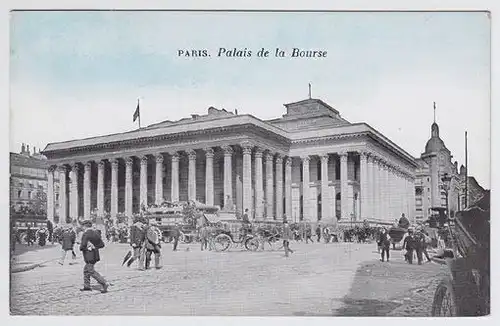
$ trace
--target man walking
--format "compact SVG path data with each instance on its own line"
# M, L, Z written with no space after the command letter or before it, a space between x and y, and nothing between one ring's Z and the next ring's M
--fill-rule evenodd
M308 224L306 225L305 236L306 244L310 243L308 242L314 243L313 239L312 238L312 229L310 224Z
M130 267L135 260L139 260L138 265L139 270L144 270L144 256L142 248L145 240L145 236L146 232L144 224L139 220L130 227L130 243L133 250L133 256L127 263L127 267Z
M289 248L289 242L291 238L291 230L287 221L285 220L284 219L283 226L283 245L285 252L285 257L287 257L289 256L289 252L291 253L295 252Z
M177 248L180 236L180 228L179 223L175 223L175 225L172 231L171 230L171 235L173 238L173 251L177 251Z
M104 244L100 235L97 231L92 228L92 223L89 219L81 223L84 229L80 246L80 251L82 251L85 264L83 272L84 278L84 286L80 291L91 291L90 282L91 277L95 279L102 287L101 293L106 293L109 285L103 277L95 270L94 265L100 261L99 249L103 248Z
M74 247L76 240L76 234L71 226L67 226L62 232L61 247L62 245L62 254L61 259L59 263L60 265L64 265L65 260L66 256L70 251L72 255L72 259L74 260L76 259L76 255L74 253ZM73 263L69 263L70 265Z
M146 231L145 247L146 249L145 270L149 269L151 260L151 256L154 252L155 256L155 268L160 269L161 246L160 242L161 236L161 231L157 228L157 224L156 220L151 220L149 226Z
M405 259L409 264L413 264L413 253L415 248L415 244L416 240L412 229L408 229L408 234L405 238L403 244L403 248L407 249L406 250Z
M315 231L317 238L317 242L319 243L321 239L321 226L322 225L318 224L316 229Z
M383 263L385 259L385 255L387 258L387 262L389 262L389 258L390 258L389 254L390 244L390 237L385 228L383 228L381 232L380 237L381 256L381 260Z

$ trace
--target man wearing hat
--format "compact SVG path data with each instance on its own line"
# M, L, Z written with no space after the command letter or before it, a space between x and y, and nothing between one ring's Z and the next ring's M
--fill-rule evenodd
M139 259L138 266L140 270L144 270L144 252L143 254L142 249L145 239L146 231L146 227L141 220L136 220L136 222L131 226L130 231L130 243L133 250L133 256L127 263L127 267L130 267L135 260Z
M403 248L407 249L406 250L405 259L409 264L413 264L413 253L415 249L416 241L416 240L415 236L413 232L413 228L409 228L408 230L408 234L405 238L403 244Z
M155 269L161 269L160 263L161 249L160 239L161 241L161 231L158 229L156 220L152 219L150 222L148 227L146 231L146 235L145 244L146 254L145 269L149 269L151 260L151 256L154 252L155 256Z
M90 282L91 277L95 279L102 287L101 293L106 293L109 285L106 281L94 268L95 264L100 261L99 249L103 248L104 244L99 232L92 228L92 223L90 220L86 220L81 222L84 230L80 246L80 250L82 251L85 263L83 272L84 276L84 286L80 291L91 291Z

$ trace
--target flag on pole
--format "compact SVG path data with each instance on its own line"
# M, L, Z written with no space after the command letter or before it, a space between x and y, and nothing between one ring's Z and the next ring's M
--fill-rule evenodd
M140 112L139 99L137 105L137 106L135 111L133 115L133 122L135 122L139 117L140 119Z

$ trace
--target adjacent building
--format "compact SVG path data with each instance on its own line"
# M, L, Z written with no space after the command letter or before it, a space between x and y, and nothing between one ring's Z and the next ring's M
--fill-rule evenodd
M445 209L448 207L450 215L453 217L456 212L466 208L465 193L465 167L462 165L458 171L458 162L453 160L453 156L440 137L438 124L435 121L431 126L431 136L426 144L424 153L417 160L418 166L416 170L415 191L415 217L416 221L426 221L432 215L438 214L435 209ZM487 192L477 182L474 177L468 176L468 199L467 204L469 205L480 199ZM451 180L446 182L445 176Z
M47 159L33 148L33 152L30 151L29 145L22 144L20 153L10 153L10 210L13 218L28 218L45 219L47 215L46 209L47 207ZM58 199L59 194L58 183L58 178L55 178L53 188L54 196ZM52 215L57 217L57 205L52 205L54 212Z
M120 212L130 217L144 205L193 200L217 206L228 212L243 212L247 209L251 218L300 220L335 224L339 220L366 220L391 223L403 213L413 219L415 215L415 173L418 163L410 154L366 123L351 123L345 120L336 109L321 100L311 99L285 104L286 112L282 117L270 120L261 120L249 114L242 115L210 107L206 114L173 121L168 120L128 132L48 144L43 153L48 158L48 218L53 219L54 206L59 206L60 216L69 218L88 217L95 208L100 216L109 211L113 219ZM60 179L59 196L55 192L55 182Z

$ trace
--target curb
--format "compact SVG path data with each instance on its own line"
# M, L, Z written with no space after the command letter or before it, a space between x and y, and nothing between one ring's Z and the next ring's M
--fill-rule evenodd
M11 268L11 273L16 273L23 272L27 271L32 270L45 264L49 262L57 260L58 259L53 259L45 261L42 262L29 265L21 267L13 268Z

